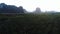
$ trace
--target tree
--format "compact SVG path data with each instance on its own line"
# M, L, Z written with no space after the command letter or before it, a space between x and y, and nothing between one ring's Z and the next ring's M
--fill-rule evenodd
M24 13L24 10L22 6L19 7L20 13Z
M34 13L39 14L41 13L41 9L38 7L37 7Z

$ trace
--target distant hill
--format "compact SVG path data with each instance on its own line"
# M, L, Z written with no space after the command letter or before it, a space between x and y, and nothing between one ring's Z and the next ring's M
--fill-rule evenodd
M4 3L1 3L0 6L0 13L24 13L24 10L22 6L18 7L17 7L13 5L8 5Z

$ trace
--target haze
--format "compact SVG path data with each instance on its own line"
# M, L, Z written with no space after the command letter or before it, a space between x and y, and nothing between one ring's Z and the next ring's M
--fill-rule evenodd
M40 7L42 11L58 11L59 13L60 9L60 0L0 0L0 3L4 3L10 5L16 5L18 7L19 6L23 6L23 8L24 8L28 11L33 11L37 8L35 7Z

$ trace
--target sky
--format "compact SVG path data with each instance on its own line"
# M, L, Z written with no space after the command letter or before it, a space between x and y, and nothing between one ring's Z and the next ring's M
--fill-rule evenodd
M60 0L0 0L0 3L4 3L10 5L14 5L18 7L20 6L24 6L22 7L28 11L34 11L38 6L41 10L42 11L58 11L59 13L60 9Z

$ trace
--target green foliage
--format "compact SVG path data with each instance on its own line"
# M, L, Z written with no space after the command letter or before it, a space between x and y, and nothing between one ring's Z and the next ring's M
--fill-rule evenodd
M39 15L35 14L37 15L31 14L26 14L20 15L16 15L10 16L12 15L8 16L3 14L0 14L0 34L60 34L60 14L53 14L55 15L49 14L41 14Z

